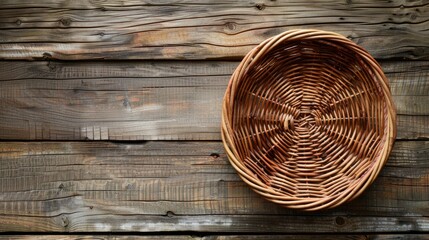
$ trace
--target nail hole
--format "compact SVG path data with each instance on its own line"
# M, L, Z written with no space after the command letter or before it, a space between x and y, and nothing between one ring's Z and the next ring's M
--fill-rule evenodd
M55 71L56 69L56 67L50 60L47 65L50 71Z
M52 55L50 53L44 52L46 53L43 53L42 57L46 59L48 59L52 58Z
M58 188L61 189L65 188L64 187L63 183L61 183Z
M263 4L256 4L255 7L256 8L259 10L264 10L265 9L265 5Z
M166 216L170 218L172 218L174 215L175 214L171 211L167 211Z
M219 158L221 156L217 153L212 153L209 155L215 159Z
M18 25L22 25L20 24L22 23L20 19L17 19L15 23Z
M67 18L63 18L60 20L61 24L63 24L65 26L69 26L71 23L71 19Z
M123 104L124 107L128 107L129 106L129 102L128 99L124 99Z
M335 218L335 223L340 226L344 225L346 222L344 217L339 216Z

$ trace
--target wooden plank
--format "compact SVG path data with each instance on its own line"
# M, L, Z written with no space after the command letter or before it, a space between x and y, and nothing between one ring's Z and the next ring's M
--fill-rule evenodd
M399 240L397 239L406 240L420 240L429 239L429 235L419 234L381 234L373 235L375 234L365 235L336 235L332 234L326 235L210 235L206 236L184 235L152 235L148 236L136 235L116 235L111 235L35 235L8 235L0 236L0 239L5 240L24 240L28 239L35 240L87 240L91 239L104 240L145 240L149 239L172 240L242 240L240 239L249 240L257 240L261 239L268 240L282 240L286 239L291 240L305 240L309 239L328 240L336 239L339 240Z
M220 131L221 105L225 89L231 75L238 63L234 62L68 62L32 62L10 61L0 63L0 139L47 140L220 140ZM429 61L413 61L411 62L383 62L382 64L391 82L392 93L398 110L398 139L429 139Z
M312 213L301 212L282 208L263 199L249 189L239 178L227 160L221 142L152 141L144 143L81 142L4 142L0 144L0 231L82 232L133 231L149 232L162 231L243 232L311 233L334 232L352 233L367 232L394 232L429 231L429 141L397 141L387 164L373 185L356 200L334 209Z
M385 0L379 1L365 0L361 1L341 0L313 0L310 5L306 0L294 1L244 1L226 0L220 1L202 0L197 2L188 0L163 2L153 1L89 1L85 0L71 1L58 1L44 0L34 3L24 0L3 0L0 10L0 27L1 31L0 58L7 59L38 59L47 57L51 58L72 60L79 59L203 59L226 58L240 59L252 48L267 38L289 29L306 28L314 28L339 32L364 47L377 58L393 58L428 59L429 53L429 6L427 1Z

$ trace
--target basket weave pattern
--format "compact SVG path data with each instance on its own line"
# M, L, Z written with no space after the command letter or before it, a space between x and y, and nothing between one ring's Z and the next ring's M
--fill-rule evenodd
M243 180L255 191L267 199L286 207L305 210L317 210L337 206L358 196L372 183L385 163L392 148L396 134L396 113L391 96L388 81L379 65L365 50L341 35L335 33L316 30L291 30L266 40L247 54L233 74L224 97L222 117L222 140L231 163Z

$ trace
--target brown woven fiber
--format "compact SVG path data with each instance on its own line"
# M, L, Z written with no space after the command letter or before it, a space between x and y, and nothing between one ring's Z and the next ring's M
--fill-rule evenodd
M361 194L375 179L385 163L392 148L396 134L396 112L391 95L388 81L378 63L362 48L346 38L336 33L316 30L291 30L266 40L247 54L233 74L224 97L222 117L222 138L229 159L241 178L255 191L268 200L290 208L306 210L317 210L334 207L351 200Z

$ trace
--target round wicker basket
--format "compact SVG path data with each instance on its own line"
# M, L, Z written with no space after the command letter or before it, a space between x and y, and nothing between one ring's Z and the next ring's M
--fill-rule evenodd
M316 30L291 30L266 40L248 53L233 73L224 97L222 117L222 138L229 160L240 176L252 189L268 200L289 208L308 210L317 210L334 207L351 200L361 194L374 180L385 163L392 148L396 135L396 112L391 95L388 81L378 63L362 48L346 38L336 33Z

